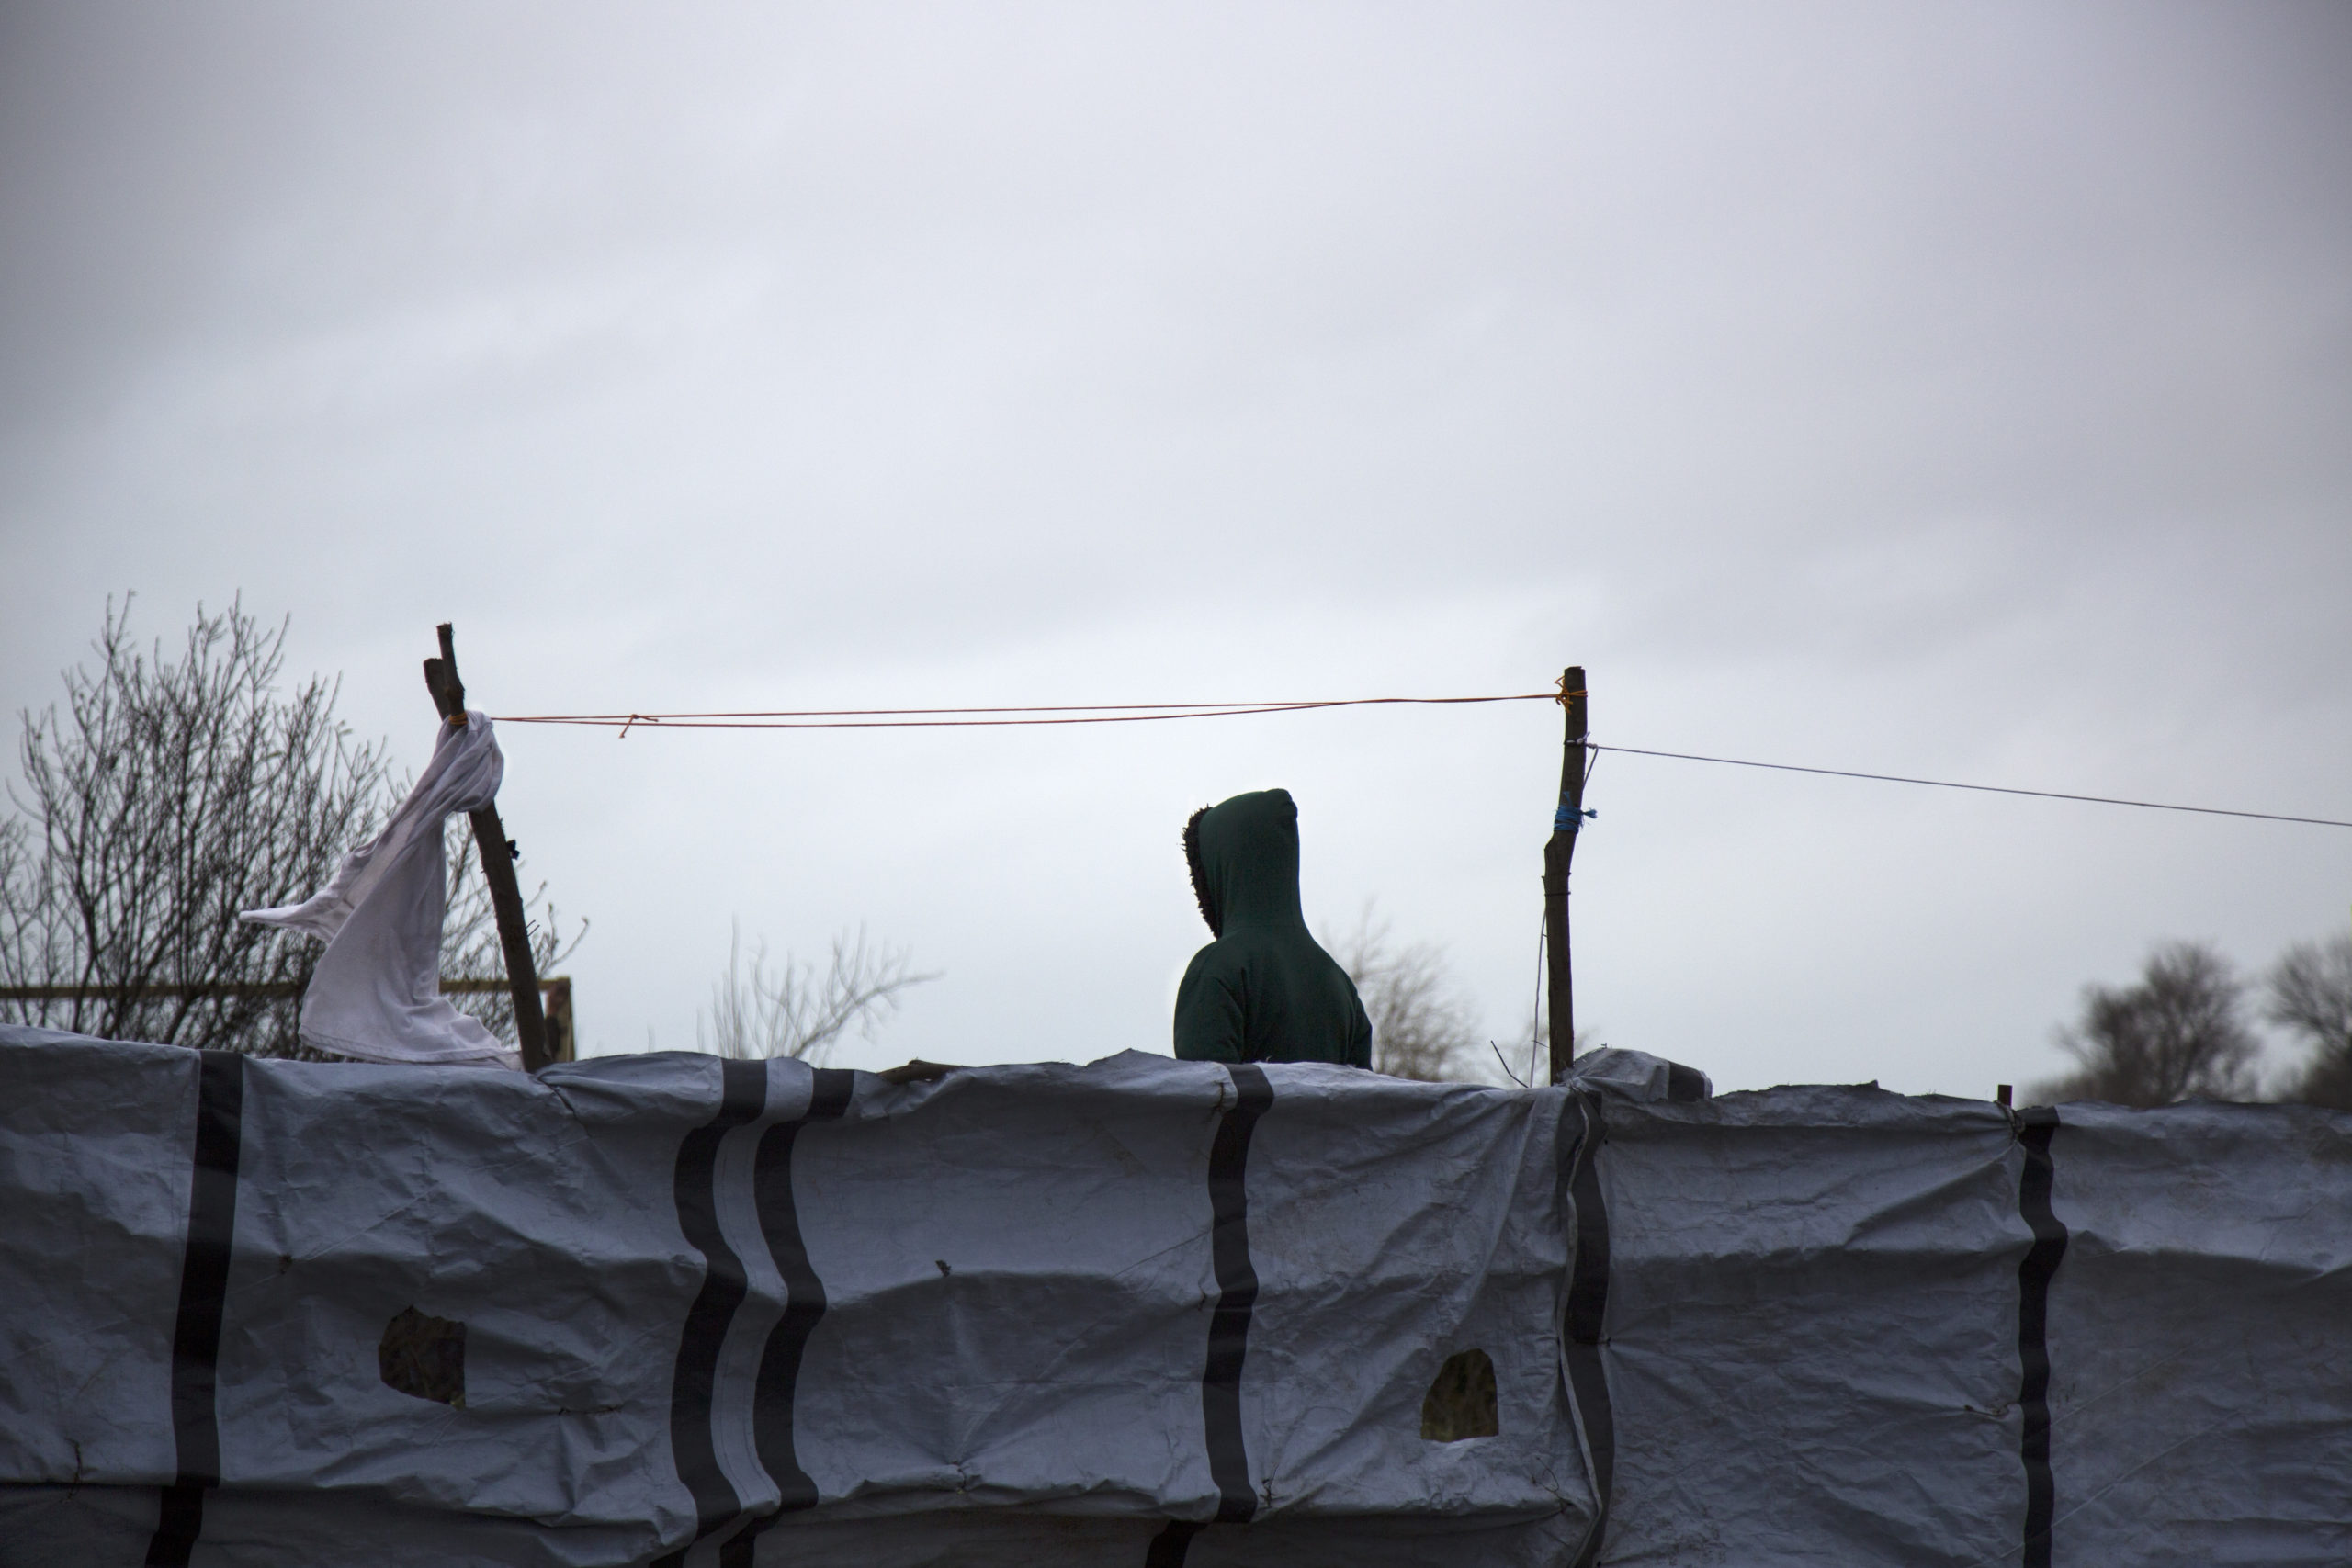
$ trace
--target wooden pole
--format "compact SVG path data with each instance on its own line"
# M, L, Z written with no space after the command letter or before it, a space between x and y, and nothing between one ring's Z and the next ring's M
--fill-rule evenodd
M494 802L470 814L474 836L490 891L513 1000L517 1041L525 1071L537 1071L551 1060L526 913L513 863L519 852L507 837ZM437 626L440 657L424 660L424 678L437 709L446 722L460 727L466 725L465 691L458 671L451 624Z
M1544 890L1547 980L1550 989L1548 1015L1550 1082L1564 1082L1574 1051L1575 1034L1568 897L1569 870L1583 814L1581 800L1586 770L1588 729L1586 680L1583 667L1568 667L1561 680L1561 700L1566 715L1562 781L1553 831L1545 845L1543 884Z

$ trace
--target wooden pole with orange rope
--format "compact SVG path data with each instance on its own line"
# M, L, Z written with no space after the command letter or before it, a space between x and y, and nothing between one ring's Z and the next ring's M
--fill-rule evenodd
M1566 715L1562 779L1553 831L1545 845L1543 882L1545 901L1546 978L1550 990L1548 1018L1550 1081L1555 1085L1565 1080L1575 1048L1574 1000L1568 902L1569 868L1583 818L1582 796L1588 761L1586 676L1583 667L1568 667L1561 678L1559 698Z
M519 851L507 837L494 802L469 814L475 840L490 891L513 1001L517 1042L525 1071L536 1071L550 1063L546 1025L524 903L514 867ZM457 670L452 625L444 622L436 627L441 657L424 660L424 681L445 722L458 726L466 725L465 690Z

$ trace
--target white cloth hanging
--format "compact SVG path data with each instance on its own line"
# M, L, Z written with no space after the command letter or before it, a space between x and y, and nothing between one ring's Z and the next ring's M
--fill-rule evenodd
M478 810L492 802L503 780L503 758L489 717L470 710L463 726L443 723L426 770L376 839L347 855L326 887L300 905L241 912L240 919L317 935L329 944L313 971L300 1010L300 1033L304 1043L336 1055L385 1063L519 1066L519 1058L477 1021L460 1012L439 994L438 965L448 885L442 827L450 814Z

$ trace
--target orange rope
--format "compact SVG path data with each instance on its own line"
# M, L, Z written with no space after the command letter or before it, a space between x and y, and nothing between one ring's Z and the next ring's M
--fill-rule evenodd
M796 710L774 710L513 716L493 716L497 722L613 728L624 733L637 726L679 728L831 728L974 727L1136 722L1306 711L1357 705L1440 705L1561 700L1558 691L1505 695L1142 704Z
M616 728L624 739L631 728L774 729L975 727L1115 723L1246 716L1365 705L1450 705L1534 701L1562 703L1588 693L1566 691L1564 679L1545 692L1477 696L1404 697L1213 703L1089 705L511 716L493 716L499 723L562 725ZM2098 796L1603 745L1585 739L1592 753L1613 750L1630 754L1945 788L2352 829L2352 821Z

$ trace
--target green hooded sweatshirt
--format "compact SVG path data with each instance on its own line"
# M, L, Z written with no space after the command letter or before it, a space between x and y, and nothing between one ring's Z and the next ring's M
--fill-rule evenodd
M1310 935L1300 908L1297 809L1286 790L1275 789L1236 796L1193 815L1183 834L1196 897L1216 941L1194 954L1180 987L1174 1017L1174 1053L1181 1059L1231 1062L1307 1061L1370 1067L1372 1027L1351 979Z

